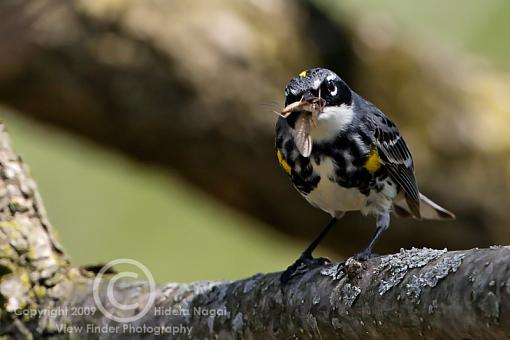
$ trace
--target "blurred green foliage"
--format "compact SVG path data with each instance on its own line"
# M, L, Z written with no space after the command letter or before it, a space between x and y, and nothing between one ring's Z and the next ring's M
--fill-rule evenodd
M102 263L119 258L132 258L145 264L153 274L158 282L215 279L233 279L248 276L258 272L276 271L284 268L293 261L305 245L294 242L214 201L214 199L188 186L175 177L151 167L143 166L55 128L40 125L16 115L2 113L2 118L6 123L15 149L25 160L37 182L50 217L61 242L75 264L91 264Z
M403 29L408 38L425 38L443 45L453 45L457 48L468 51L494 62L501 67L510 69L510 44L502 42L510 30L510 2L506 0L488 0L484 1L468 0L454 0L444 1L440 0L418 1L388 0L384 1L372 0L359 1L355 0L349 0L338 2L331 0L318 0L326 6L339 8L339 13L357 13L349 16L355 20L359 16L366 13L387 15L395 21L399 29Z

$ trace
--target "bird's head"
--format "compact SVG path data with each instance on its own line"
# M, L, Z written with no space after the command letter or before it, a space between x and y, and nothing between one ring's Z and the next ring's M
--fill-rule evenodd
M337 74L330 70L322 68L315 68L304 71L289 81L285 89L285 107L281 112L281 116L290 121L295 122L303 121L304 123L298 126L303 130L308 129L308 133L311 139L315 142L332 138L348 126L352 122L353 116L352 103L353 93L349 87Z

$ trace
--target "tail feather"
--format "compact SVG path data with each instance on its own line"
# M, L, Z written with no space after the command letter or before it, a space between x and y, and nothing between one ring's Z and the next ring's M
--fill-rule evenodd
M400 197L395 200L393 205L394 211L398 216L403 217L411 217L427 219L432 220L448 220L455 219L455 215L451 212L445 209L434 202L428 198L424 195L420 193L419 195L420 201L419 211L419 215L413 212L413 211L409 206L407 201L404 197Z

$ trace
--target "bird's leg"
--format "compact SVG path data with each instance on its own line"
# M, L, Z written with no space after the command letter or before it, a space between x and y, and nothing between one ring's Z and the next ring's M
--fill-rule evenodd
M315 240L310 244L296 261L286 269L284 273L281 274L280 280L283 284L287 283L294 275L300 266L303 265L307 267L312 267L318 265L322 265L330 263L329 259L321 257L317 258L313 258L312 254L320 242L326 235L335 224L338 218L333 217L324 228Z
M384 231L388 228L390 221L390 215L388 211L384 213L377 216L377 224L375 234L371 241L365 249L359 253L353 256L355 260L361 261L365 261L374 256L372 252L373 247L379 239Z

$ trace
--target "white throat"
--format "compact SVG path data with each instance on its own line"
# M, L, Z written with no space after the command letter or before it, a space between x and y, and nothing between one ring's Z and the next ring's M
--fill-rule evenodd
M311 137L314 142L319 142L332 139L340 132L345 130L352 121L354 116L353 107L343 104L338 107L325 107L322 112L318 116L318 125L311 128Z

